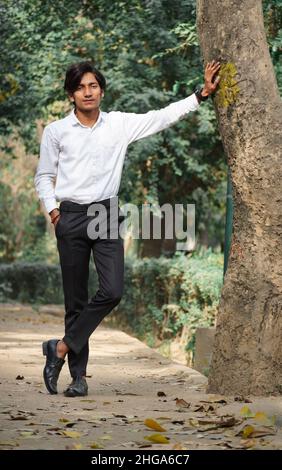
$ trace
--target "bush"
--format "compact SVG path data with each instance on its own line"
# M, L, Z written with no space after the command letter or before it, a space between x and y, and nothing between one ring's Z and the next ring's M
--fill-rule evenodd
M153 347L172 340L181 336L185 327L187 356L191 358L194 348L195 331L198 326L204 327L214 326L223 278L223 256L208 250L202 253L194 253L188 257L182 253L171 258L146 258L140 259L126 258L125 269L125 281L124 296L112 315L108 317L110 321L125 329ZM18 263L0 265L0 301L16 301L26 303L64 303L60 266L40 263ZM89 297L93 296L97 288L97 277L91 265L89 283Z
M125 275L125 294L115 313L118 324L126 328L130 327L132 333L152 346L158 346L162 343L182 337L184 327L185 327L187 360L190 364L193 358L196 327L214 327L223 279L223 256L208 250L202 253L194 253L188 257L183 254L177 255L169 259L164 257L135 260L127 260Z

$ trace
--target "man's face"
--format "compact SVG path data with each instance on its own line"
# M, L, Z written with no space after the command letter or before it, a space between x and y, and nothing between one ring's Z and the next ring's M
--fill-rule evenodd
M70 98L75 101L76 107L79 110L85 112L89 112L99 108L101 100L103 95L103 91L100 87L98 82L93 73L87 72L82 77L79 85L77 89Z

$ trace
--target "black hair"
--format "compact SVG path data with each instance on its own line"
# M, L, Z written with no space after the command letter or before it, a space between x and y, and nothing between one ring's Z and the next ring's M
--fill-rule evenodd
M100 71L96 69L92 63L88 61L84 61L70 65L67 70L66 73L64 85L64 89L68 94L72 95L77 89L80 83L81 79L84 74L89 72L93 73L101 89L105 92L106 86L106 80L104 76Z

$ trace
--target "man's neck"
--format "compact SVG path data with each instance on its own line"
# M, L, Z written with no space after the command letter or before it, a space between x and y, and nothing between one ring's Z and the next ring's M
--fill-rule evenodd
M93 126L97 121L99 116L100 110L101 109L96 109L86 113L80 111L76 109L74 111L77 118L80 122L82 124L88 127L93 127Z

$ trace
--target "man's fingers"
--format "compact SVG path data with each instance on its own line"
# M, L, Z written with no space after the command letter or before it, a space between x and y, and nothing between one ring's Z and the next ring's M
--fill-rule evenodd
M205 68L205 70L215 70L220 67L220 62L215 62L215 60L211 61L213 62L208 62Z

